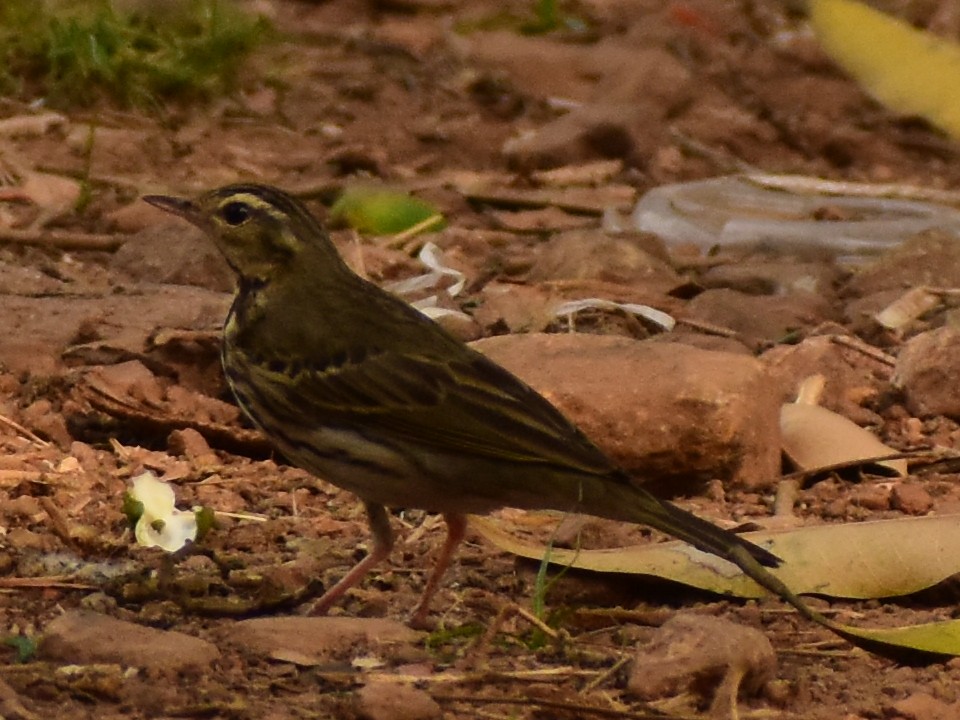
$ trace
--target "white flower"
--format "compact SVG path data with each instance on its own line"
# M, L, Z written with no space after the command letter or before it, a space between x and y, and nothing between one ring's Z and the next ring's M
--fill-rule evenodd
M143 511L135 527L135 536L138 543L146 547L159 547L169 552L174 552L180 549L189 541L195 541L198 531L196 514L192 511L184 511L176 509L174 491L168 484L160 480L152 473L148 471L132 479L132 486L129 494L134 501L142 504Z

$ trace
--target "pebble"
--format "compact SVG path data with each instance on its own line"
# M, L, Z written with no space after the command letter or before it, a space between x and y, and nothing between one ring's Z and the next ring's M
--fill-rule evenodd
M109 663L165 671L199 670L208 667L220 658L220 651L211 642L179 632L156 629L93 612L80 610L68 612L50 622L44 629L39 652L44 659L79 665L99 663Z
M925 515L933 506L933 499L922 485L915 483L899 483L893 487L891 495L892 506L905 513L915 515Z
M916 415L922 417L944 415L954 418L960 418L960 386L954 381L960 371L960 329L945 326L914 336L902 347L897 358L893 381L905 394L907 408Z
M356 692L357 715L365 720L432 720L442 717L442 711L439 705L427 692L411 686L387 681L375 681L366 684Z
M381 618L335 617L269 617L252 619L224 625L217 631L222 642L255 654L307 666L349 660L362 655L381 654L403 662L414 662L423 659L425 652L419 645L424 633L418 632L399 622Z
M768 636L756 629L740 625L722 618L681 612L662 625L647 645L639 649L627 682L627 690L645 700L652 700L692 691L703 695L705 684L708 692L713 689L714 707L728 707L740 689L749 694L755 693L776 677L777 667L776 655Z

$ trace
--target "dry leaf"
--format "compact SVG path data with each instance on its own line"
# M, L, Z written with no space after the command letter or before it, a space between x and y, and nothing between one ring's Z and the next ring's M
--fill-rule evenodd
M780 419L783 451L799 469L809 470L894 454L899 451L884 444L869 431L857 425L847 418L820 406L798 403L790 403L782 405ZM907 461L903 459L878 461L873 464L888 468L902 477L908 474Z

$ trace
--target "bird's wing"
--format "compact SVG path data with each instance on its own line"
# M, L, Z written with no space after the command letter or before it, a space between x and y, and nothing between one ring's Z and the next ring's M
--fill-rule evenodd
M297 368L295 373L281 363L258 363L249 370L261 376L255 382L273 412L302 424L304 417L316 417L320 423L336 426L361 426L372 433L379 430L413 444L462 455L476 455L515 462L544 464L604 475L615 470L615 466L549 402L510 373L478 353L470 351L449 362L414 353L387 352L346 354L319 367Z

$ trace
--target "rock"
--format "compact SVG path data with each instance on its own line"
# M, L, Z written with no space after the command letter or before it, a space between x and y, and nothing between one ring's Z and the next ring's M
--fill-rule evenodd
M889 510L891 503L891 492L884 484L862 483L853 487L849 492L848 497L843 500L843 504L849 507L855 507L878 512Z
M675 108L689 102L694 85L694 77L688 65L666 49L632 38L613 36L589 43L574 43L543 35L521 35L509 30L495 30L471 35L466 44L471 60L481 67L492 67L505 73L511 83L523 93L542 99L557 97L572 100L582 105L594 105L605 102L651 106L662 119ZM569 72L557 72L560 67L567 68Z
M51 401L46 398L40 398L20 411L21 422L28 428L64 448L69 447L73 441L62 413L55 409Z
M28 296L5 294L0 315L0 337L17 337L18 342L0 343L0 364L12 372L24 372L34 376L61 373L65 362L72 366L100 364L139 356L155 345L147 338L154 338L158 329L173 328L184 330L220 328L231 301L230 295L188 286L163 285L128 292L119 286L110 294L72 295L64 294ZM195 365L195 359L185 360L180 349L180 368Z
M727 288L754 295L782 295L798 292L803 292L831 296L841 276L841 271L836 265L823 262L797 262L788 260L772 261L763 262L735 263L719 265L709 269L699 277L700 284L707 288Z
M620 159L642 168L664 140L663 120L672 110L689 102L693 77L688 67L673 55L661 49L619 38L606 39L587 45L560 43L546 37L527 37L502 31L483 33L482 39L471 43L470 53L478 64L508 71L511 83L525 93L541 98L557 97L575 101L574 109L535 130L511 139L504 144L503 153L513 166L528 169L543 169L605 158ZM557 67L571 68L572 72L558 74Z
M233 275L222 256L213 243L204 233L181 223L174 225L166 223L149 227L135 234L120 247L111 259L111 267L129 278L151 282L178 285L191 285L229 293L234 287Z
M889 366L861 352L833 341L829 336L813 336L805 339L796 345L778 345L763 353L759 358L769 370L778 392L784 402L793 402L802 382L811 375L822 374L825 378L824 390L818 404L848 418L860 425L878 424L880 418L873 412L860 404L884 390L888 387Z
M955 720L960 714L960 702L946 703L925 692L915 692L906 698L892 703L889 715L885 712L885 716L901 718L905 720Z
M915 483L901 483L894 486L891 493L891 501L894 508L908 514L919 515L926 514L933 506L933 499L923 486Z
M708 334L702 332L684 329L681 325L671 331L656 334L647 339L650 342L673 344L671 343L690 345L701 349L753 356L753 352L741 341L735 338Z
M168 450L173 454L182 456L193 461L196 466L203 467L215 465L220 461L205 439L199 432L192 428L185 428L172 431L167 439Z
M481 328L502 332L504 327L512 333L541 332L557 319L553 316L553 309L559 302L554 293L545 288L538 286L510 284L490 282L482 290L478 304L472 314L475 321Z
M730 707L741 689L748 694L754 694L775 677L777 669L776 655L768 638L762 632L720 618L687 613L677 615L660 627L648 645L639 649L627 682L627 690L645 700L653 700L692 691L702 695L705 691L714 690L713 708Z
M648 235L610 236L597 230L587 231L573 231L558 233L537 248L538 257L527 279L531 282L565 279L593 279L630 285L654 283L667 289L680 285L680 278L667 261L666 252L660 240Z
M122 665L174 672L203 670L219 659L220 653L216 646L205 640L178 632L155 629L88 611L71 611L50 622L45 628L39 651L42 658L73 664L114 663Z
M816 326L829 319L833 319L833 312L825 299L812 293L796 293L784 296L755 296L728 289L722 288L707 290L694 298L688 303L684 317L720 326L740 333L748 343L778 343L795 331Z
M907 408L913 413L921 417L944 415L954 418L960 418L960 386L955 381L960 371L960 329L946 326L914 336L901 349L897 359L893 379L894 384L904 391Z
M427 692L411 686L394 682L376 681L367 684L357 691L357 715L365 720L430 720L442 717L442 711L439 705Z
M902 294L905 288L926 285L938 287L960 287L960 245L954 235L941 231L931 230L908 239L900 245L884 253L873 263L860 269L847 285L846 290L858 296L866 296L884 290L896 289Z
M642 134L643 127L654 123L647 122L657 112L649 106L632 104L591 104L579 107L531 132L510 139L503 145L503 153L511 167L527 170L550 168L579 163L600 158L623 158L636 165L642 156L651 152L654 147L650 137Z
M255 654L303 665L312 665L346 661L362 654L386 654L410 662L424 658L424 652L418 644L424 635L399 622L378 618L332 617L271 617L251 619L225 625L217 631L223 643L242 648Z
M472 345L523 379L551 401L622 467L635 475L649 488L672 494L696 491L701 483L716 478L751 487L767 486L778 474L780 466L779 409L780 401L759 361L743 355L703 350L688 345L641 342L622 337L579 334L535 334L491 337Z

